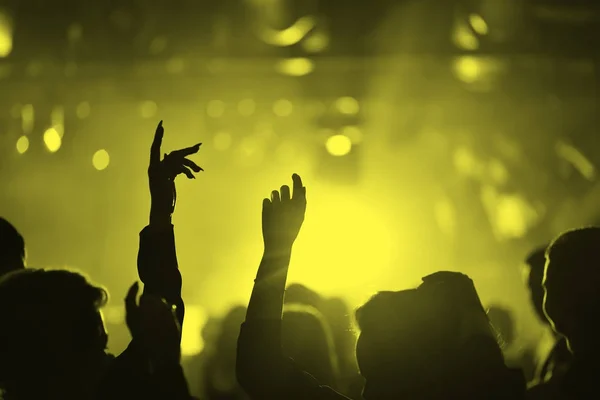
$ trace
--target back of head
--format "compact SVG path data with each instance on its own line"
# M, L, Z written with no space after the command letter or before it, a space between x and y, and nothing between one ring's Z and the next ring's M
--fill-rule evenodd
M37 390L39 395L49 385L56 385L58 380L78 369L83 373L92 373L89 362L99 367L103 359L107 336L98 310L107 300L107 293L104 289L91 285L85 277L77 273L65 270L42 270L26 269L5 275L0 281L0 318L2 325L0 333L0 382L9 394L22 398L31 397L31 390ZM85 379L78 375L72 379Z
M0 217L0 276L12 271L18 270L24 268L25 262L25 243L23 238L21 235L13 225L5 219Z
M286 289L284 302L287 304L291 304L292 303L305 305L313 307L320 311L323 300L322 298L318 293L304 285L296 283L289 285Z
M548 322L543 310L544 290L542 283L543 282L546 259L545 254L547 246L544 246L537 248L528 255L525 260L525 281L530 293L530 298L535 311L540 321L546 323Z
M328 324L320 312L313 307L295 304L285 305L282 320L282 345L285 356L292 358L303 370L308 372L323 384L336 387L339 379L338 361L332 336Z
M416 396L427 399L450 398L464 398L463 394L486 389L473 384L481 374L477 370L498 372L504 368L502 354L471 280L463 274L442 272L424 278L424 282L419 288L397 292L380 292L359 309L356 315L361 333L357 345L356 353L361 373L365 379L364 398L368 400L398 398Z
M546 295L544 306L547 315L552 321L557 331L564 334L568 337L574 331L581 332L591 328L595 331L595 320L600 307L600 293L597 288L600 284L600 227L588 227L569 231L560 235L549 247L546 252L547 262L544 280Z

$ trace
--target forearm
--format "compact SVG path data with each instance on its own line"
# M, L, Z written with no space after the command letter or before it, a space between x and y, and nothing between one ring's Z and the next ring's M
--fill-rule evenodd
M179 322L183 323L184 306L181 298L182 278L178 266L173 225L170 224L170 218L164 217L160 218L151 216L151 224L143 229L140 235L140 246L138 256L138 274L145 286L145 292L158 296L177 306L177 314Z
M248 307L246 321L250 322L258 320L280 320L282 315L283 303L289 265L291 257L291 248L287 248L279 251L266 250L261 261Z

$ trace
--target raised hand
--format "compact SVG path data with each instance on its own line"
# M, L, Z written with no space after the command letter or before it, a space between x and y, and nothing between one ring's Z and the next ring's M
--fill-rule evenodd
M181 355L180 347L181 333L181 328L176 318L174 306L170 305L164 300L156 296L146 293L142 295L138 304L137 297L140 285L136 282L130 288L125 299L126 322L134 341L151 363L154 368L179 364Z
M266 251L277 251L290 249L296 239L304 220L306 205L306 190L299 175L295 174L292 176L293 184L293 193L290 192L289 186L285 185L281 187L279 191L275 190L271 193L271 197L263 200L262 219L262 225L263 237Z
M195 145L191 147L174 151L168 154L164 154L164 158L161 161L161 147L164 134L164 129L160 120L156 130L150 153L150 161L148 171L150 191L152 200L151 215L151 220L156 219L169 219L174 210L176 201L176 192L174 180L180 174L184 174L190 179L195 179L194 174L204 170L186 157L198 152L201 145L201 143Z

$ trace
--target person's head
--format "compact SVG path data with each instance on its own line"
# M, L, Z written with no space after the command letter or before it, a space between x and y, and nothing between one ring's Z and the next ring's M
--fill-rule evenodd
M338 386L339 374L338 358L335 350L335 346L329 325L322 314L315 307L297 304L286 304L284 308L282 319L282 348L285 355L291 358L304 370L308 372L323 384L333 387Z
M430 399L461 397L461 388L473 384L468 371L463 366L470 363L459 361L470 357L466 345L469 341L468 337L484 338L485 343L489 340L495 357L502 357L500 349L494 337L488 320L476 294L472 296L469 286L473 283L463 275L458 274L446 282L429 282L430 277L424 278L424 283L420 288L395 292L380 292L356 311L356 318L360 331L356 349L356 355L361 374L365 380L363 397L368 400L383 400L417 396ZM435 274L434 279L444 276ZM486 368L483 362L480 368Z
M549 323L543 309L543 304L545 292L542 283L544 275L544 271L546 262L545 254L547 246L543 246L536 249L529 254L525 260L523 271L525 276L525 282L529 290L531 302L538 318L544 323Z
M296 283L291 284L286 288L284 301L287 305L292 303L305 305L313 307L320 311L323 301L322 297L318 293L304 285Z
M27 399L59 394L64 398L76 397L84 399L95 391L106 366L107 358L105 351L108 339L100 309L107 302L108 294L104 289L93 285L81 274L65 270L24 269L7 275L0 280L0 383L10 398Z
M596 346L596 340L592 339L597 336L597 316L600 311L600 292L598 288L600 284L600 227L589 227L567 231L560 235L548 248L546 252L546 266L543 284L545 290L544 309L555 330L566 337L572 350L577 354L577 348Z
M498 332L502 340L506 346L511 346L514 342L516 338L515 325L511 310L504 307L496 305L493 305L488 308L488 317L492 325Z
M4 218L0 217L0 276L12 271L23 269L25 266L26 253L24 240L22 236L13 225Z

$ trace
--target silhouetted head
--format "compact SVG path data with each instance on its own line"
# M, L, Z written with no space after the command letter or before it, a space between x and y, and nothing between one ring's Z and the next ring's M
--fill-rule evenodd
M338 384L339 376L338 360L332 335L328 323L320 312L313 307L296 304L289 304L284 307L282 322L282 346L284 354L292 359L304 370L310 373L321 383L335 388Z
M549 323L543 309L543 304L545 292L542 284L543 280L546 261L545 254L546 250L546 246L544 246L536 249L528 255L525 261L524 269L525 281L530 293L530 298L535 311L540 320L544 323Z
M14 226L5 219L0 217L0 276L12 271L23 269L25 266L25 261L26 255L24 239Z
M579 348L585 352L597 347L597 319L600 312L600 245L600 228L591 227L568 231L559 236L549 247L546 253L547 262L543 284L546 292L544 303L544 309L556 331L565 335L576 356Z
M211 393L213 390L219 393L231 393L239 390L235 373L236 369L237 341L239 334L241 325L244 321L246 314L246 307L242 306L234 306L229 310L225 316L220 322L218 329L214 348L212 354L210 352L204 372L205 385L207 392Z
M318 293L304 285L296 283L290 285L286 288L284 300L286 304L291 303L301 304L313 307L320 311L321 305L323 301L322 297Z
M472 365L485 369L489 350L494 363L502 362L502 354L493 334L491 327L470 280L462 274L438 273L424 279L424 283L419 288L397 292L380 292L357 310L356 317L361 332L357 343L356 354L359 367L365 381L363 397L368 400L384 400L402 398L443 399L450 398L464 398L462 389L473 385ZM473 356L467 343L483 343L482 352ZM477 362L469 363L473 357L479 357Z
M0 320L2 324L0 331L0 382L7 392L7 398L30 399L47 398L59 396L66 399L74 398L87 399L95 392L108 361L105 352L107 337L100 309L107 302L107 291L92 284L83 276L77 273L65 270L24 269L7 275L0 282Z
M497 330L505 345L510 346L514 343L515 337L515 326L513 317L512 312L508 309L497 305L493 305L488 308L488 317L493 327Z

